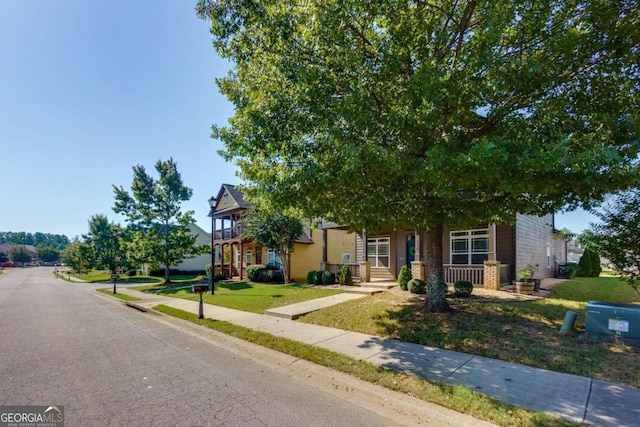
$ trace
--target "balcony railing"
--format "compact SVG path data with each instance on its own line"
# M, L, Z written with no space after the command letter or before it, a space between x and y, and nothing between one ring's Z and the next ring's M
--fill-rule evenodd
M242 234L242 228L243 227L239 226L237 227L224 229L222 230L216 230L215 235L215 239L220 239L227 240L240 237Z

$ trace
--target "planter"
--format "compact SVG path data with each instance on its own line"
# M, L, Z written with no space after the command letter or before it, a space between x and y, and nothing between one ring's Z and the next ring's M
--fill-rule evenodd
M514 284L514 288L516 293L530 295L533 293L534 287L534 283L533 281L527 282L515 281Z
M541 283L541 279L533 279L534 285L534 292L539 292L540 290Z

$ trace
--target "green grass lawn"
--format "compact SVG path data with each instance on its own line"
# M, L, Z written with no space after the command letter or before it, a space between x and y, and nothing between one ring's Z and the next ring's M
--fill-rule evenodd
M103 288L99 289L96 289L96 291L125 301L138 301L141 299L139 298L119 293L113 294L113 289L111 288Z
M635 290L625 282L616 277L610 276L595 277L578 277L552 289L553 298L585 302L590 301L599 301L625 303L633 303L639 301L639 296Z
M76 273L70 274L73 276L84 281L92 283L101 282L112 282L109 271L93 270L86 273ZM164 277L140 276L128 276L121 273L117 282L128 283L143 283L151 284L151 287L162 284L164 281ZM171 275L170 279L174 284L174 286L182 286L194 283L199 283L201 279L199 276L191 275Z
M422 299L408 299L408 293L402 294L387 292L348 302L302 316L299 321L317 324L479 355L531 366L629 384L640 388L640 349L613 343L593 343L582 340L577 333L565 335L559 333L566 311L571 310L578 313L576 328L579 333L585 330L585 300L596 299L608 301L601 288L607 289L609 298L620 302L620 295L627 292L629 286L615 278L602 278L586 281L592 286L584 286L581 278L569 281L555 288L556 294L562 294L563 298L551 298L528 302L507 302L491 303L466 301L459 299L449 301L457 312L448 321L422 312ZM592 292L587 292L586 287L594 288ZM570 298L573 292L575 301Z
M295 283L286 285L282 284L265 284L249 282L217 282L214 296L209 293L203 294L203 301L209 304L256 313L261 313L269 309L340 293L338 290L311 288ZM197 301L200 297L189 289L178 289L174 287L161 290L158 294ZM136 287L135 289L144 291L153 290L160 287Z

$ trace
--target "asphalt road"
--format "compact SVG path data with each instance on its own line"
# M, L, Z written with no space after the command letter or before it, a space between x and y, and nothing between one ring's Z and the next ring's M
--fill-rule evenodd
M392 392L357 386L355 381L268 350L255 348L253 353L240 349L241 345L215 335L203 335L193 326L177 325L157 315L137 312L109 296L102 296L94 291L95 285L69 283L54 278L51 268L15 269L0 276L0 405L64 405L66 426L347 426L448 425L446 414L429 420L420 412L426 405L401 398L396 402ZM426 413L433 413L433 408L427 408Z

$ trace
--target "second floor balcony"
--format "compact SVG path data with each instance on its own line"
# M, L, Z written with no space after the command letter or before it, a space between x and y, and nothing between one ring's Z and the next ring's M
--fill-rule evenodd
M229 240L242 237L242 226L236 226L236 227L219 230L215 230L215 239L222 240Z

